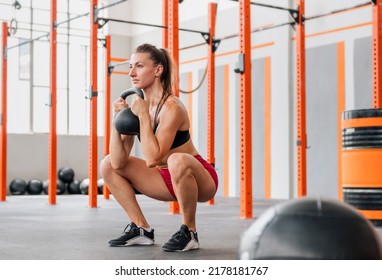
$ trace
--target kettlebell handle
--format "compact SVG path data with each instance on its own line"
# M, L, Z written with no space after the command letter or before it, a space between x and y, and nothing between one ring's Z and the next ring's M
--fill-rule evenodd
M124 100L129 96L133 94L137 94L143 99L144 99L144 95L142 90L138 88L131 88L127 89L121 93L120 97L124 99Z

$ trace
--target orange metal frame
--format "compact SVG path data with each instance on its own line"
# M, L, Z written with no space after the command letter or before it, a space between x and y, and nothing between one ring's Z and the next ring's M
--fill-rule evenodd
M57 32L56 28L57 14L57 0L51 0L50 44L50 95L51 93L50 102L50 121L49 144L49 150L48 185L48 196L49 204L54 205L56 204L57 180L57 134L56 130L57 124L57 39Z
M104 157L106 157L109 153L110 131L111 130L110 125L110 108L111 104L110 100L111 96L111 73L109 70L109 66L111 62L111 38L108 34L105 38L105 82L104 91L105 89L104 98L104 123L105 121L104 130ZM103 186L103 195L105 199L110 199L110 192L105 183Z
M7 48L8 30L8 26L6 22L2 22L2 33L1 48L2 56L1 65L2 69L1 90L1 127L0 134L1 132L0 141L0 195L0 201L6 201L6 192L7 170Z
M241 151L240 160L241 164L240 177L240 195L241 199L240 208L240 218L252 218L252 140L251 101L251 28L250 13L251 9L250 4L251 6L250 0L240 0L240 51L243 56L244 54L244 71L240 73L240 143Z
M382 108L382 0L373 0L373 6L372 10L373 18L372 20L373 24L373 36L372 34L373 40L373 104L374 108Z
M97 44L98 40L97 35L98 30L97 11L98 0L92 0L90 3L90 72L91 92L89 93L90 99L90 126L89 149L89 186L88 190L89 202L89 207L93 208L97 208L97 199L98 189L97 184L98 172L97 174L98 166L98 160L97 156L98 152L97 125L97 96L98 88L97 71L97 64L98 60L97 57L98 53Z
M215 167L215 51L214 46L215 28L217 7L217 3L209 3L208 9L209 11L209 33L208 60L207 78L208 80L208 112L207 135L207 161L211 163ZM214 197L206 204L213 205L214 203Z
M179 21L178 17L179 9L179 4L178 0L167 0L168 18L168 24L164 23L165 26L169 26L168 31L168 48L174 59L174 63L178 72L179 62ZM179 204L178 202L169 202L169 214L180 214ZM179 92L178 81L175 81L174 88L175 96L179 96Z
M306 72L305 65L305 29L303 17L305 12L305 0L297 0L298 9L299 11L298 20L295 27L296 31L296 42L297 76L297 187L298 197L306 196L306 145L307 147L306 138L306 91L305 76Z

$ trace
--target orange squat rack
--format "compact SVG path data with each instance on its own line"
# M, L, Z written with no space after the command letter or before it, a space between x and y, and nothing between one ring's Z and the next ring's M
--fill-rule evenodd
M1 116L0 123L1 127L0 134L1 132L0 143L0 197L0 201L6 201L6 197L7 165L6 167L7 161L7 47L8 27L7 23L3 21L2 26L1 54L2 57L1 62L2 67L1 90Z
M105 158L109 153L110 131L111 131L110 122L111 122L110 117L111 109L110 111L111 103L111 71L109 71L109 66L111 62L111 38L109 34L105 38L105 74L104 99L104 154L103 152ZM105 183L103 186L103 195L104 199L110 199L110 192Z
M306 149L307 145L306 138L306 85L305 52L305 26L303 17L305 13L305 0L297 0L298 10L298 14L295 27L296 31L296 46L297 90L297 161L297 189L298 197L306 196Z
M176 69L179 69L179 20L178 16L179 12L179 2L175 0L167 0L168 15L167 19L169 24L164 24L169 27L168 30L168 48L173 57ZM169 214L180 214L179 204L178 202L169 202ZM174 88L174 92L176 96L179 96L179 88L178 81L175 81Z
M240 147L241 149L240 160L240 217L245 219L252 218L252 140L251 101L251 20L251 13L250 0L240 0L239 8L240 10L240 56L242 64L240 70Z
M98 40L97 36L98 30L97 10L98 0L92 0L90 3L90 73L90 90L89 94L90 102L90 126L89 149L89 186L88 190L89 202L89 208L97 208L97 199L98 189L97 185L98 173L98 161L97 156L98 152L97 125L97 109L98 81L97 77L98 49L97 44Z
M215 28L217 7L217 3L209 3L208 9L209 21L208 56L208 67L207 71L208 75L208 112L207 135L207 161L211 163L215 167L215 37ZM206 204L213 205L214 203L214 197Z
M57 134L56 130L57 124L57 39L57 32L55 24L57 20L57 0L51 0L50 39L50 91L51 95L50 102L50 120L49 143L49 148L48 187L48 202L52 205L56 204L57 180Z

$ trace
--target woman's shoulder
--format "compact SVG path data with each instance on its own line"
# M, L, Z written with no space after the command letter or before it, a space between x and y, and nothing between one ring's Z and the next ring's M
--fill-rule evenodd
M164 105L162 111L163 111L163 115L161 116L167 116L166 118L170 116L178 121L183 123L188 119L188 115L187 110L183 103L182 102L179 97L175 96L170 96L167 100Z
M164 105L167 109L174 110L186 110L186 108L180 98L174 95L173 95L169 97L167 101Z
M171 124L171 127L176 127L176 130L188 130L190 125L187 109L181 101L177 96L170 96L166 101L163 106L161 111L158 117L158 123L164 123Z

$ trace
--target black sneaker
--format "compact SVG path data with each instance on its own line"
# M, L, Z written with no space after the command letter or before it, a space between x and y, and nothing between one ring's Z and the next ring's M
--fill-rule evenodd
M188 228L186 225L182 225L179 231L178 231L161 247L165 251L171 251L182 252L191 250L195 249L199 249L199 245L197 233L190 230Z
M110 246L117 247L121 246L142 245L150 245L154 244L155 240L154 239L154 231L153 229L149 232L133 223L129 223L126 227L123 232L122 236L116 239L109 240L108 242Z

